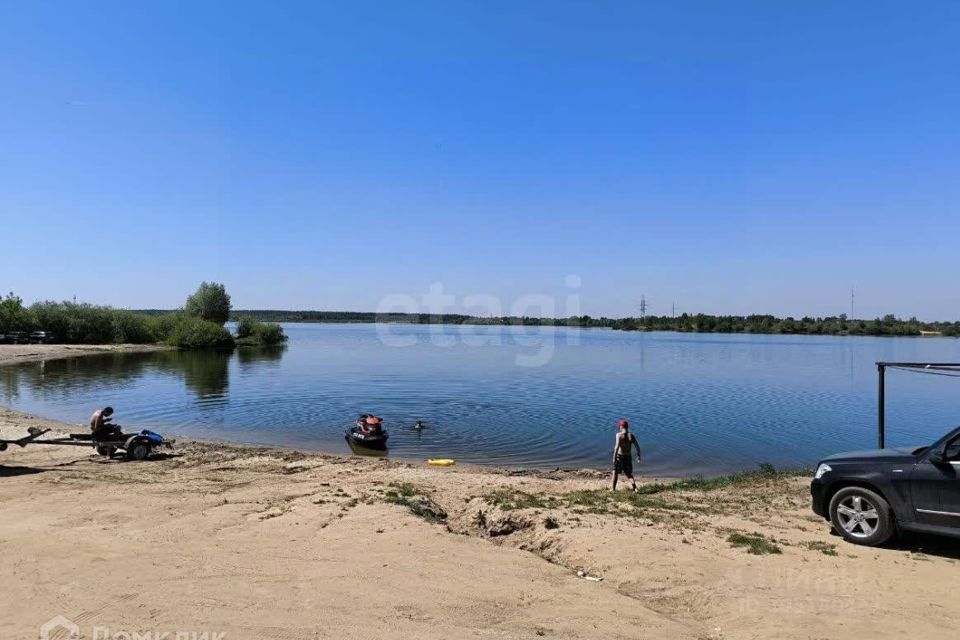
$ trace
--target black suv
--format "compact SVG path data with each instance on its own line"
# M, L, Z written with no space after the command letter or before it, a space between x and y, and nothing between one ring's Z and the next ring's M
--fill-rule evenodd
M832 522L835 529L847 540L853 543L872 546L884 543L899 530L924 532L960 537L960 428L956 428L930 446L915 448L896 448L844 453L829 456L820 462L811 484L812 506L814 512Z

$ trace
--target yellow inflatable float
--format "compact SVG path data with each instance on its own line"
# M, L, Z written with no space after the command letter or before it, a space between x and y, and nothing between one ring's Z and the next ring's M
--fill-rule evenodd
M450 466L455 464L455 460L451 459L428 459L427 464L435 466Z

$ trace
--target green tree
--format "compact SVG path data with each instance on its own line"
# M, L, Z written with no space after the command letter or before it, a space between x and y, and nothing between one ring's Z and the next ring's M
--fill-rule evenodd
M6 298L0 295L0 332L22 330L28 329L29 319L28 311L24 307L21 299L10 292Z
M198 317L207 321L216 323L223 326L229 318L231 307L231 298L226 292L223 284L203 282L194 294L188 297L184 309L187 315Z

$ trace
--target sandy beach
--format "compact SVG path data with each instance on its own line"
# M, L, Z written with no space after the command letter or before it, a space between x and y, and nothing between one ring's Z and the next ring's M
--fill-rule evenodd
M459 467L436 469L419 463L181 440L171 452L142 463L98 457L87 449L34 446L0 453L0 639L37 639L40 626L59 615L80 627L81 638L170 633L223 634L226 639L407 638L839 638L843 637L898 638L910 634L940 634L960 622L956 593L960 547L952 540L912 536L877 550L846 544L809 510L807 477L756 473L726 482L671 484L645 480L642 494L610 493L604 471L536 472ZM103 350L98 347L0 346L0 362L73 356ZM0 438L21 437L31 425L63 430L76 428L0 408ZM63 626L48 637L70 638Z
M85 355L108 353L125 353L163 351L172 349L166 345L142 344L91 345L9 344L0 344L0 366L25 362L77 357Z

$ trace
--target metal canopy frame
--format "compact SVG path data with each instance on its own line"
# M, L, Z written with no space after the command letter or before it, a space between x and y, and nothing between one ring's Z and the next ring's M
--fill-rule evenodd
M875 363L878 369L878 445L880 449L885 448L885 375L888 368L905 370L913 372L952 377L960 377L960 363L885 362L879 361Z

